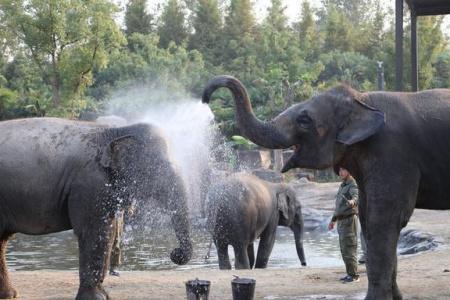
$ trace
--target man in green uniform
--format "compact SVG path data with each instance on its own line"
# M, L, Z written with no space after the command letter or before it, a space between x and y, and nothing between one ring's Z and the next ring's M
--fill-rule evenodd
M354 282L359 281L359 277L357 269L357 231L358 197L358 188L354 179L345 168L339 167L339 175L342 180L336 198L335 210L331 221L327 229L332 230L337 222L337 230L339 235L339 239L341 252L346 268L347 275L340 279L344 282Z
M120 273L116 269L121 265L122 261L121 240L122 240L124 221L124 212L119 212L116 217L113 223L114 228L113 229L113 243L111 251L109 271L109 274L113 276L120 276Z

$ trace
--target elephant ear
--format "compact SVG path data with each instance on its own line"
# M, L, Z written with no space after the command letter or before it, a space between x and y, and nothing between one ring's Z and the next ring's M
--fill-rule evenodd
M277 207L283 218L287 220L289 219L289 207L288 198L286 192L282 192L277 194Z
M131 149L133 149L133 145L135 145L137 141L136 137L131 135L127 135L115 139L106 145L102 151L102 154L100 160L100 164L105 168L115 169L123 167L126 162L126 157L132 155Z
M364 140L368 138L376 133L384 126L385 122L385 113L382 112L366 104L360 100L355 98L354 103L355 107L350 115L349 119L345 122L343 126L338 133L337 137L337 141L346 145L351 145Z

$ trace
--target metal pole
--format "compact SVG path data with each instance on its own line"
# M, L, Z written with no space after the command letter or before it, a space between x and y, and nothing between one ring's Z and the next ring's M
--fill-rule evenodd
M377 61L377 78L378 90L383 91L385 87L384 86L384 73L383 62L381 61Z
M396 34L395 36L396 50L396 91L403 91L403 0L396 0L396 9L395 18Z
M418 91L418 55L417 32L417 14L415 9L411 7L411 63L411 87L414 92Z

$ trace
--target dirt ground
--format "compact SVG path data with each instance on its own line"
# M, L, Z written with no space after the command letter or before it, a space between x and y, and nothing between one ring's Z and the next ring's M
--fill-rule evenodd
M210 299L232 299L231 288L231 281L234 275L256 279L255 299L363 299L367 288L367 279L364 266L361 270L361 282L344 284L338 280L344 273L343 268L320 268L305 267L296 269L235 270L224 271L205 269L195 269L179 271L141 271L121 272L121 277L106 277L105 286L112 299L120 300L161 299L186 299L185 281L197 278L211 281ZM416 210L407 227L436 235L444 244L436 250L406 257L399 257L398 282L405 299L450 299L450 250L447 246L450 242L450 211L438 211ZM74 299L78 286L78 273L73 271L57 271L42 270L38 271L19 271L11 272L11 278L15 287L19 292L19 299L50 299L59 300ZM329 196L337 191L337 184L324 184L303 183L297 185L303 197L303 205L323 209L331 210L334 203Z

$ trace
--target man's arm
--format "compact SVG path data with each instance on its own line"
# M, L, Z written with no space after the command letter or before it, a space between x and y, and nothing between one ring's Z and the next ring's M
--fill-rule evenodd
M348 194L349 197L350 195L350 199L347 199L347 206L352 207L354 207L358 205L358 192L359 194L358 187L357 188L356 184L352 184L349 189Z

